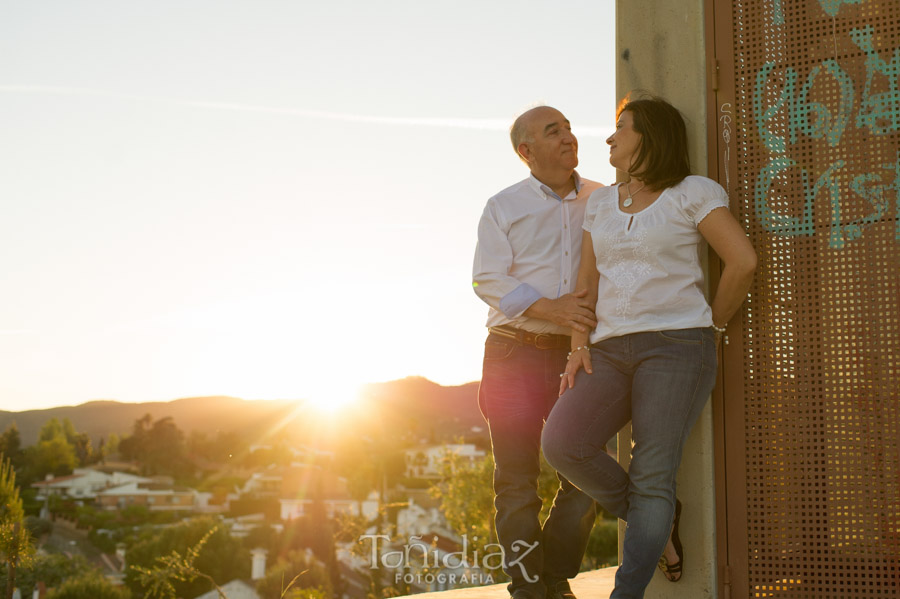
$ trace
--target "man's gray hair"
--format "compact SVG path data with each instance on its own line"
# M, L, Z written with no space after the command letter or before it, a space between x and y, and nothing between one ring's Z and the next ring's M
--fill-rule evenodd
M539 104L530 107L519 115L510 127L510 138L513 148L517 155L524 161L524 158L518 153L518 146L522 143L529 143L535 141L531 138L528 126L528 116L534 109L548 107L545 105Z
M534 141L528 126L528 117L535 109L549 107L542 104L537 104L520 113L513 123L510 128L510 138L515 154L524 162L528 163L519 153L518 146L523 143L530 143Z

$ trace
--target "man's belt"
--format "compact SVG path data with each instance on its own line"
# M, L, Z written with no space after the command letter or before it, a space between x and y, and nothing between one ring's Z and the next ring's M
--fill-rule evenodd
M522 344L531 345L538 349L570 349L570 336L558 334L538 333L534 333L504 325L489 328L489 333L512 339Z

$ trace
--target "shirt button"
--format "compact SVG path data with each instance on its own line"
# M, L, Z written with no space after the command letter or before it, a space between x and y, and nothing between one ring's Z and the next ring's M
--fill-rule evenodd
M564 280L564 282L566 285L568 281L566 280Z
M567 255L568 257L569 253L567 250L565 253L566 257Z

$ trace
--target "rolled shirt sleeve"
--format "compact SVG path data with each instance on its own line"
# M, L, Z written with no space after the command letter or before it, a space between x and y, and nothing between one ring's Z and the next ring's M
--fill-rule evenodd
M491 307L502 312L509 320L519 316L530 306L543 296L534 288L509 275L513 260L513 251L508 238L508 225L501 223L494 203L489 202L485 209L478 226L478 239L473 268L473 287L476 294Z

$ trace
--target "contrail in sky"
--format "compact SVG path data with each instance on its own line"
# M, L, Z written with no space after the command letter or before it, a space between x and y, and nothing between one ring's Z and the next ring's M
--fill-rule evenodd
M94 89L48 86L13 85L0 85L0 92L76 96L95 96L113 99L143 101L196 108L272 114L280 114L315 119L374 124L387 124L497 131L507 131L510 123L504 119L460 118L392 117L311 110L236 103L179 100L175 99L122 93ZM609 128L593 127L577 127L575 133L580 137L607 137L613 130Z

